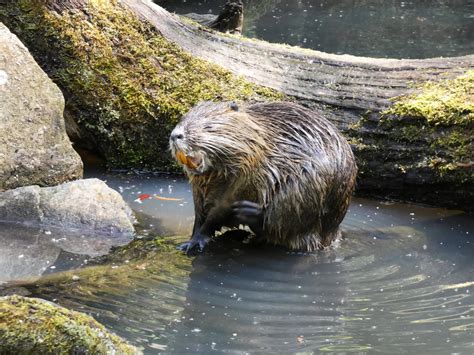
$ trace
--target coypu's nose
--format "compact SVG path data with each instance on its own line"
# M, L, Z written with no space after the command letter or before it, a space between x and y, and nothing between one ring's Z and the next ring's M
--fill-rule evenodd
M176 141L184 138L184 135L182 133L178 132L172 132L170 136L170 139L174 142Z

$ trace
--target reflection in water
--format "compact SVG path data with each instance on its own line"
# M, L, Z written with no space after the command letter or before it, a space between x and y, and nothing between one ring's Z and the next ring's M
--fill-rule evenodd
M474 32L474 2L463 0L450 0L440 1L432 0L418 1L396 0L301 0L297 1L287 0L244 0L244 36L259 38L272 42L285 43L332 53L376 57L409 58L425 58L432 57L465 55L474 53L474 42L471 37ZM160 5L179 14L196 13L218 13L227 0L154 0Z
M60 304L90 313L98 320L148 353L161 351L179 353L202 352L310 352L376 351L400 353L470 353L474 348L474 310L473 240L474 222L471 217L460 212L398 204L388 204L366 199L355 199L343 224L345 239L337 247L313 254L291 253L281 249L242 243L237 233L226 235L204 254L191 259L169 251L150 255L145 260L123 265L121 270L108 266L108 272L93 277L81 274L81 280L72 287L50 281L27 287L31 295L57 300ZM190 228L192 221L192 205L188 184L172 177L165 178L104 175L109 185L121 190L126 199L148 216L147 224L166 225L169 214L180 216L175 220L178 232ZM135 202L140 194L181 197L183 201L144 200L142 204ZM174 193L168 193L168 185Z
M29 228L19 226L0 223L0 284L12 280L33 277L38 277L44 273L47 269L55 263L60 253L61 249L52 245L44 236L44 233L39 233L35 235Z
M33 279L45 274L76 268L84 265L90 258L107 254L113 246L125 245L131 241L132 237L120 235L111 236L84 234L76 230L63 230L51 227L45 228L28 226L19 224L0 222L0 284L13 280Z

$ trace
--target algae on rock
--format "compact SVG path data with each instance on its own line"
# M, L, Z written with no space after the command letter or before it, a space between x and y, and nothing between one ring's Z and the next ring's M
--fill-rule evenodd
M88 354L137 354L138 350L107 330L90 316L66 309L53 303L40 299L14 295L0 298L0 353L27 353Z
M160 290L173 287L172 301L176 307L173 311L162 314L151 313L158 318L155 330L157 337L163 328L177 317L175 311L179 311L184 303L190 273L192 269L191 264L193 260L176 249L176 242L181 242L185 239L174 240L161 238L147 239L136 239L127 246L115 248L109 255L90 260L87 267L79 269L45 275L37 281L22 281L11 284L4 290L7 294L12 287L34 297L38 297L50 300L55 300L65 307L97 315L97 319L108 326L114 332L123 336L127 333L127 324L130 320L137 321L141 318L150 316L150 309L137 300L143 297L147 297L147 290ZM165 291L152 300L155 305L170 303L169 295ZM98 304L110 304L107 308L101 308ZM116 306L123 303L123 307Z
M215 65L194 57L167 40L155 29L114 0L96 0L73 2L60 2L56 0L21 0L0 5L0 18L28 47L42 67L60 87L65 95L67 116L72 116L81 129L82 142L97 149L107 160L110 167L147 167L164 169L172 165L168 150L168 134L181 115L200 100L251 100L276 99L283 97L274 91L248 82Z

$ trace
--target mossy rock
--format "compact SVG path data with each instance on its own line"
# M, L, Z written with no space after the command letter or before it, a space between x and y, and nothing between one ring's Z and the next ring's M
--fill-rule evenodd
M168 135L181 116L196 103L202 100L227 100L246 101L277 100L282 98L281 94L266 88L252 84L211 63L195 58L167 40L150 25L142 21L117 1L111 0L68 1L48 0L19 0L0 4L0 19L24 42L40 65L62 90L66 99L66 113L79 125L83 140L98 150L112 167L147 167L164 170L173 166L168 149Z
M29 298L15 295L0 298L0 354L112 354L138 354L138 350L125 342L117 336L110 333L100 324L90 316L61 307L53 303L37 298Z
M160 281L173 284L187 276L191 270L192 259L176 249L176 244L183 242L189 237L163 237L136 239L127 245L113 248L110 254L88 260L88 267L44 275L39 280L19 282L15 283L15 287L22 287L29 295L43 297L47 299L57 299L68 308L77 309L77 304L70 304L70 297L74 295L84 297L88 299L94 299L95 295L107 292L115 297L125 297L137 287L137 283L148 284L146 283ZM5 292L0 291L0 295L9 295L7 287Z

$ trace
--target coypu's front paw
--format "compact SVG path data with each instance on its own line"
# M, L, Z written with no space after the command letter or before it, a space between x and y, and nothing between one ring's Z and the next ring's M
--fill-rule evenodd
M178 246L178 249L184 252L188 255L192 255L195 252L202 252L207 244L208 244L211 238L207 236L203 235L199 233L195 233L189 241L182 244Z

